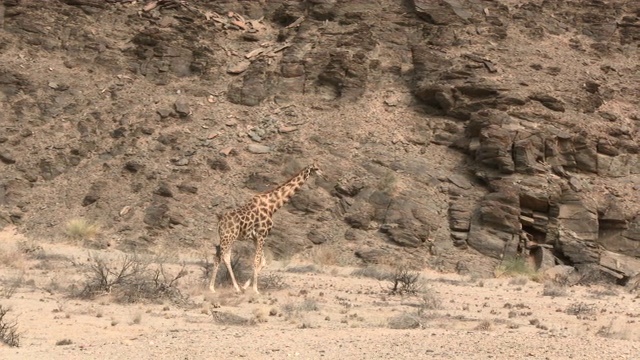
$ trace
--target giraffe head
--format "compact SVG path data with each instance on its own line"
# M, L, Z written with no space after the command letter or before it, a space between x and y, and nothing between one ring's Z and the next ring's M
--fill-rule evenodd
M310 174L315 174L326 180L326 176L323 173L317 161L317 160L314 159L313 163L306 168L308 169Z

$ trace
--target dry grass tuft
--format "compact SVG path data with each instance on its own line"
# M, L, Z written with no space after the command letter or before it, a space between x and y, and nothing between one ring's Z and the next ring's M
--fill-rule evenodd
M554 282L545 282L542 295L544 296L559 297L567 296L568 292L567 287L556 283Z
M238 315L229 312L217 311L212 311L212 316L213 320L216 324L230 326L252 326L256 324L255 319L248 319Z
M68 221L65 226L65 234L72 240L89 240L95 238L100 232L100 227L98 224L94 223L82 218L75 218Z
M356 269L351 272L352 277L353 276L367 278L371 278L382 281L391 279L393 277L393 273L387 269L385 269L379 266L372 265L368 265L368 266Z
M397 315L393 316L388 319L388 327L392 329L416 329L422 326L420 317L412 314L404 313Z
M534 280L536 280L538 276L536 272L528 262L525 258L519 257L505 258L495 271L495 276L498 277L506 276L511 277L525 277Z
M477 330L484 331L488 331L492 329L493 325L491 321L487 320L483 320L477 325L475 329Z

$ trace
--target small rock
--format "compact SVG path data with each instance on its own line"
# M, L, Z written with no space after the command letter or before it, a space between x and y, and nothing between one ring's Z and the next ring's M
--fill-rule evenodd
M199 191L198 190L197 186L189 184L181 184L177 186L177 187L180 192L187 193L195 194Z
M536 94L529 97L533 100L540 102L544 106L551 110L561 112L565 111L564 105L562 101L550 95L544 94Z
M307 237L313 244L318 245L325 243L327 241L327 237L316 229L312 229L307 235Z
M239 74L247 70L251 64L251 62L247 60L243 60L238 63L235 64L230 66L227 70L228 73L233 74Z
M569 184L573 191L578 192L582 191L583 186L582 185L581 181L577 178L575 177L571 177L569 180Z
M165 197L173 197L173 194L168 184L164 183L161 183L158 188L154 191L154 194L159 195Z
M280 127L278 131L281 133L288 133L299 130L298 129L298 127L294 126L283 126L285 127Z
M189 163L189 159L185 158L180 158L175 162L176 166L187 166Z
M617 121L618 117L616 115L609 112L603 111L598 112L598 114L604 119L613 122Z
M169 223L173 225L186 225L186 218L181 214L171 211L168 214L169 219Z
M116 139L124 137L126 133L126 128L124 127L119 127L114 130L110 134L112 138Z
M178 99L174 104L175 111L177 112L180 117L185 117L191 114L191 110L189 105L187 101L184 99Z
M145 165L138 162L138 161L133 160L126 162L124 168L129 171L133 173L135 173L141 170L145 167Z
M393 107L397 106L399 104L399 100L398 97L394 96L390 97L388 97L388 98L384 100L385 105Z
M262 154L269 153L272 149L268 146L257 144L251 144L247 146L247 150L251 153L256 154Z
M225 159L221 158L215 158L213 159L208 159L208 165L214 170L223 171L225 172L230 170L230 167L228 163Z
M469 181L462 176L457 174L455 174L448 177L448 180L455 185L463 189L469 189L473 186L472 185Z
M249 131L247 134L253 141L258 142L262 141L262 139L257 133L253 131Z
M235 149L231 147L227 147L220 150L219 153L225 156L230 156L228 155L234 154L236 153Z
M160 116L162 119L166 118L170 116L172 112L170 109L158 109L157 112Z
M100 195L98 193L92 192L83 197L82 206L86 206L85 207L96 202L96 201L100 199Z
M12 154L6 150L2 150L1 152L0 150L0 161L1 161L7 164L14 164L16 161Z

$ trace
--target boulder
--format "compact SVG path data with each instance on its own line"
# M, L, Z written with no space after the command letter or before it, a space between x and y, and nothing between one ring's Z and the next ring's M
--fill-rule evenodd
M558 230L558 243L557 250L565 257L570 260L572 264L598 264L600 259L600 252L596 243L592 241L586 241L573 231L564 227L560 226Z
M597 211L597 206L592 200L586 199L582 199L570 190L562 196L559 206L559 213L557 217L560 226L575 233L582 240L594 241L598 239L599 233L599 227Z

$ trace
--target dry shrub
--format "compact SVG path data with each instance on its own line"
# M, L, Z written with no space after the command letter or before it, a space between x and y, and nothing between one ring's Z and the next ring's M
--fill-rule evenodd
M68 221L65 226L65 234L72 240L87 240L95 238L99 234L100 230L100 226L98 224L94 223L82 218L75 218Z
M614 339L629 340L632 338L631 333L635 333L626 328L619 326L616 328L614 325L614 320L612 319L607 326L603 326L597 331L596 335L607 338Z
M306 265L302 265L294 266L286 268L285 272L298 273L321 273L322 271L314 264L308 264Z
M409 295L414 295L422 290L422 285L420 273L403 266L396 268L391 277L387 279L390 283L389 290L390 294Z
M577 302L570 305L565 309L565 313L569 315L575 315L578 319L585 320L596 320L597 309L595 304L589 304L581 302Z
M379 266L372 265L368 265L368 266L353 270L351 273L352 276L360 277L371 278L382 281L384 280L388 280L393 277L393 273L390 271Z
M213 320L216 324L230 326L251 326L256 324L255 319L248 319L238 315L229 312L217 311L212 311L212 316Z
M519 276L514 277L509 280L509 285L513 285L520 286L526 285L529 280L529 278L524 276L519 275Z
M315 264L323 266L332 265L341 265L345 263L345 259L342 258L342 253L337 251L336 249L330 246L324 246L320 245L313 248L310 253L311 261Z
M392 329L414 329L422 327L421 321L420 317L412 314L405 313L393 316L388 319L388 327Z
M559 297L567 296L568 291L566 286L561 285L554 282L545 282L542 295L544 296Z
M397 188L397 184L398 182L397 177L394 171L389 170L384 176L380 178L377 185L377 189L385 193L390 194L394 194Z
M0 295L3 297L8 299L12 297L15 293L22 285L24 282L24 271L20 271L20 273L7 279L3 279L0 288Z
M3 266L11 268L23 268L25 261L24 255L18 249L1 246L0 249L0 266Z
M270 273L263 275L261 274L258 279L258 284L260 289L265 290L282 290L288 286L284 280L283 277L278 274L274 273Z
M184 302L186 298L177 287L179 280L187 275L184 264L177 274L169 275L166 270L166 266L159 257L155 262L142 259L137 254L124 254L116 265L111 265L104 259L90 253L87 278L82 288L78 290L74 290L72 295L82 298L91 299L103 294L111 294L117 302L130 303L146 300L158 301L167 300L175 302Z
M521 257L511 257L509 258L505 258L496 270L496 277L506 276L513 277L525 277L536 281L537 276L536 272L525 258Z
M0 342L1 342L11 347L19 347L20 343L20 335L17 329L17 323L15 320L10 322L7 318L7 314L9 313L9 309L4 307L0 304Z
M305 312L318 311L320 310L320 308L317 300L313 298L307 298L300 302L290 302L282 305L281 308L282 312L287 319L291 319L295 317L301 317L301 313Z
M442 304L438 296L435 294L431 292L426 292L428 293L423 294L421 298L421 302L419 311L421 315L422 314L427 310L436 310L441 308Z
M478 330L483 331L487 331L491 330L493 325L491 321L487 320L483 320L477 325L475 329Z

